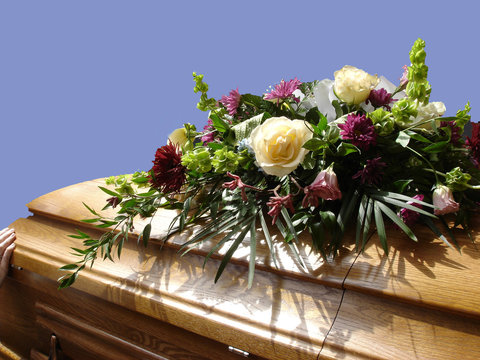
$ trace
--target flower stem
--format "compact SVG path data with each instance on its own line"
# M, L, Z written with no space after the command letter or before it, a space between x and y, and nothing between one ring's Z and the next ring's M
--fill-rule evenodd
M427 163L430 167L435 177L436 182L439 183L439 180L437 175L437 171L430 162L429 160L428 160L421 154L412 148L408 146L406 146L406 148L418 156Z

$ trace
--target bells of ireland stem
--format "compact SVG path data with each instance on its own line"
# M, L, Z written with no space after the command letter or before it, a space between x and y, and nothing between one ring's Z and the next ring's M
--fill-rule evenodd
M446 174L445 181L448 187L456 191L464 191L468 187L467 185L471 178L471 175L467 173L463 173L460 168L461 167L456 167L450 171Z
M239 163L237 154L226 147L222 147L224 148L219 149L214 152L214 156L212 160L212 164L216 172L218 173L235 172L238 167Z
M212 168L212 162L210 157L210 153L208 149L204 147L199 147L191 151L186 152L182 157L182 164L190 170L195 171L200 173L204 173L209 172Z
M386 136L392 133L394 129L395 122L392 113L379 108L367 115L372 120L376 133L381 136Z
M406 87L406 92L409 98L416 100L420 103L426 104L429 102L429 98L431 91L431 86L427 80L428 68L425 63L426 54L424 48L426 43L421 39L417 39L411 49L410 56L411 65L408 69L408 83Z

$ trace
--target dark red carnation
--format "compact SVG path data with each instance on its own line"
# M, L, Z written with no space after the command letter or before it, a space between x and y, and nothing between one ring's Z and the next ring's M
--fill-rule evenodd
M150 183L156 188L165 193L178 192L186 180L186 168L181 163L181 151L177 145L170 142L170 143L157 149L153 163L154 164L150 172Z
M342 130L340 134L343 140L350 140L352 144L358 147L363 150L367 150L370 146L376 144L376 135L374 127L372 121L364 115L362 113L361 115L349 114L345 123L343 124L338 124L338 127Z
M472 160L477 168L480 168L480 124L478 123L473 123L472 121L472 137L467 137L466 141L466 145L470 152L472 159Z
M369 95L368 99L366 100L366 104L370 103L376 108L380 107L384 107L389 111L391 111L390 103L391 103L397 100L393 99L392 98L392 94L387 92L384 88L382 88L378 90L372 90Z

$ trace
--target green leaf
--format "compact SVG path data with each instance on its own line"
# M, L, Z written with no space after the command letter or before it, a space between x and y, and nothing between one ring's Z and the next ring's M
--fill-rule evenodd
M380 208L377 203L378 202L374 200L374 214L377 231L380 241L386 255L388 255L389 250L387 244L387 239L386 234L385 227L382 214Z
M270 233L264 217L263 212L261 209L258 213L258 214L262 228L264 233L265 239L269 248L274 265L278 268L275 251Z
M379 200L383 200L383 198L389 198L402 200L407 201L412 201L421 205L426 206L431 208L435 208L435 206L434 205L427 202L421 201L405 195L397 193L385 191L370 191L369 194L372 197L377 197Z
M448 246L453 249L453 247L450 243L437 227L431 219L427 217L421 217L422 221L431 229L433 233L437 236ZM458 246L458 244L455 245L457 245L457 249L460 250L460 249Z
M77 229L76 228L76 232L80 235L68 235L69 237L79 239L90 239L91 237L85 233Z
M285 241L290 248L295 258L302 268L306 269L306 266L298 251L298 249L295 242L291 241L291 234L288 233L285 228L281 222L277 220L275 224L280 231Z
M219 150L223 148L225 146L222 144L214 142L211 142L207 144L208 147L214 150Z
M433 218L438 218L433 214L425 211L417 207L412 204L407 204L406 202L400 201L399 200L387 197L371 195L371 197L377 200L379 200L385 203L389 203L393 205L395 205L399 207L408 209ZM416 202L414 198L412 200Z
M213 125L217 131L221 132L222 133L227 131L230 127L226 122L217 115L213 113L210 114L210 118L212 121Z
M432 143L432 141L431 141L418 133L417 133L413 131L409 130L404 132L408 134L408 136L409 136L413 139L421 142L428 143Z
M431 153L439 153L445 151L445 148L448 146L449 142L450 141L442 141L440 142L434 143L422 149L424 152Z
M143 241L144 247L147 247L149 239L150 239L151 229L151 223L150 223L146 225L143 230L143 233L142 238L143 236Z
M236 227L232 230L224 237L214 246L210 249L209 253L205 256L203 264L202 268L203 267L204 268L207 262L207 261L215 251L221 247L225 243L229 241L232 237L238 233L239 229L240 228Z
M250 229L251 225L250 223L247 223L242 231L234 241L234 242L225 254L217 271L214 281L216 283L220 277L223 272L223 271L230 260L233 254L237 249L240 244L244 239L246 235ZM243 223L245 224L247 221Z
M99 217L101 217L101 215L99 214L87 205L86 203L82 202L82 203L90 212L91 213L96 216Z
M297 233L294 226L287 209L284 207L282 207L281 212L282 216L284 219L289 229L289 231L293 236L296 241L298 241Z
M337 148L337 155L342 157L355 152L359 152L359 149L354 145L350 143L345 142L341 142L339 146Z
M405 191L406 187L411 183L412 183L413 180L409 179L410 180L398 180L394 182L393 181L393 185L397 191L401 193Z
M399 216L392 211L389 207L382 203L378 201L376 203L381 211L391 219L402 231L414 241L418 242L418 240L414 233L411 230L402 220Z
M98 186L102 191L109 195L120 198L120 199L122 198L121 195L116 192L113 191L101 186Z
M327 129L328 121L326 117L319 111L318 112L320 119L320 120L317 126L320 131L323 131Z
M304 148L311 151L315 151L328 146L327 142L325 140L315 137L304 143L303 148Z
M316 158L314 154L314 152L308 152L305 157L302 163L301 162L302 167L306 170L311 170L315 167L317 159Z
M62 267L58 269L61 270L73 270L79 267L78 266L77 264L67 264L69 265L62 266Z
M399 133L395 141L400 145L405 148L408 144L411 138L407 133L403 131L399 131Z
M99 225L95 225L95 227L100 228L107 228L117 224L117 222L115 221L111 221L101 220L99 221L103 223Z
M332 105L334 108L336 113L336 117L337 119L344 115L343 111L338 100L334 100L332 101Z
M88 223L95 223L99 221L101 219L99 218L94 218L92 219L85 219L81 220L81 222Z
M369 199L367 206L366 213L366 215L364 223L363 233L362 242L362 250L364 249L367 241L367 237L370 229L371 220L371 216L373 211L373 200Z
M251 223L250 234L250 254L249 265L248 282L248 286L249 290L252 287L254 275L255 268L256 254L256 234L255 221L256 217L254 217Z
M366 210L369 200L369 198L365 195L363 195L359 205L358 212L356 227L356 232L355 241L357 252L360 247L360 237L361 229L365 221L366 215Z

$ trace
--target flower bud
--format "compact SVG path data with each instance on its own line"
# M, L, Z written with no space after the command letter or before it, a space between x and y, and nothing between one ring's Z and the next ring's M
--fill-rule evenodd
M437 185L437 186L433 193L433 205L437 208L433 211L435 215L442 215L458 211L459 209L459 203L455 202L453 197L452 190L446 186L442 185Z
M317 207L319 204L319 198L326 200L334 200L341 199L342 194L339 188L337 177L333 169L333 165L330 165L326 170L322 170L317 176L313 182L308 186L304 188L305 196L302 202L302 207L312 206Z

